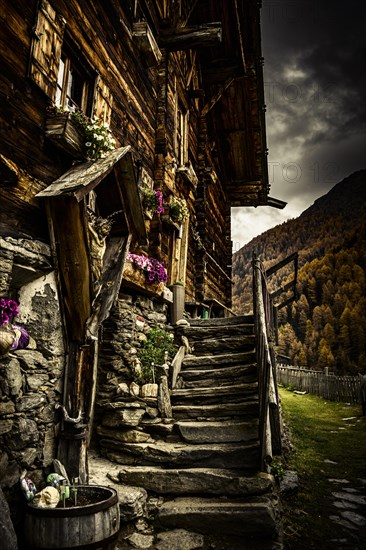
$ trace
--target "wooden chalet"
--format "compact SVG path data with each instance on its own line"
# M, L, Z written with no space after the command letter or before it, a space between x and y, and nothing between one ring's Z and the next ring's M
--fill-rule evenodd
M165 261L170 285L178 281L184 284L186 310L192 316L224 316L231 314L231 206L285 205L269 197L259 6L256 0L0 0L0 296L29 297L30 285L54 272L58 293L58 314L60 316L65 350L57 370L62 390L50 390L43 384L26 386L31 394L33 420L37 425L44 402L36 402L35 394L38 387L46 387L45 401L51 406L62 401L63 420L50 418L45 432L43 423L34 445L42 456L46 442L61 435L60 459L71 468L71 475L87 477L85 457L93 414L101 329L119 293L129 291L165 304L171 301L168 291L157 291L123 276L128 251ZM73 111L109 127L115 146L99 158L89 156L81 124L74 121ZM55 296L49 289L34 291L24 318L32 325L32 304L43 304L33 331L37 343L42 340L42 323L52 323L46 312ZM149 214L144 207L143 188L162 191L165 212ZM176 223L168 211L175 198L185 201L189 214ZM3 444L11 464L18 464L22 443L16 453L9 442ZM95 231L94 220L111 220L104 235ZM44 349L45 361L52 361L53 349ZM16 392L4 395L10 403ZM16 409L23 416L26 407Z

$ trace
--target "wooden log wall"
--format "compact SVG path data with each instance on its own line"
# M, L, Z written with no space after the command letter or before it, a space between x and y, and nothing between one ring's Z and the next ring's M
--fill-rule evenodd
M307 370L294 367L279 366L277 370L277 377L278 383L286 387L290 387L298 391L302 391L323 397L331 401L335 401L349 403L357 404L361 403L361 378L357 376L340 376L332 374L326 374L322 371Z
M31 47L39 2L35 0L16 0L11 3L0 0L1 25L0 38L0 60L2 68L0 75L0 129L1 153L15 164L17 170L25 172L30 177L16 178L10 185L6 177L0 177L0 192L5 212L13 202L14 218L23 221L23 228L26 233L31 235L31 221L40 216L46 216L41 208L35 215L34 208L40 208L38 201L33 199L39 188L45 187L67 170L73 161L68 155L54 146L45 136L45 126L46 110L51 100L28 76ZM136 158L140 158L146 170L153 176L155 136L156 96L157 69L146 67L145 62L133 39L130 31L132 22L131 1L123 4L98 2L80 2L73 0L54 2L50 4L66 20L65 33L79 48L91 69L100 74L113 97L111 128L118 144L131 145ZM35 236L46 238L45 223ZM10 197L22 196L21 206ZM0 162L0 176L7 170ZM33 193L28 193L35 181ZM28 195L23 192L27 187Z
M183 28L196 4L196 0L188 0L173 4L165 0L115 2L67 0L48 0L51 6L65 21L64 40L71 41L81 53L92 72L99 74L113 100L112 107L111 130L119 145L131 145L135 160L141 160L143 167L167 197L172 193L186 199L191 210L187 270L187 292L189 300L201 300L206 294L206 285L213 297L223 302L221 283L225 285L225 303L229 305L231 291L230 284L219 279L216 268L212 266L206 271L207 259L202 255L205 251L198 246L196 236L200 236L210 255L225 271L231 251L229 238L230 226L225 196L219 180L212 184L205 171L211 164L206 154L207 134L200 134L199 124L200 112L205 104L200 79L199 55L195 49L171 52L161 49L162 57L159 65L149 66L132 33L133 23L137 18L145 18L157 40L159 26ZM11 3L0 0L1 25L0 36L0 60L2 68L0 75L0 130L1 152L5 159L14 163L15 171L10 179L7 165L0 161L0 190L2 221L1 231L5 234L13 227L17 235L27 235L48 240L46 217L42 203L34 195L69 169L74 160L45 137L45 118L50 99L29 76L32 43L39 4L36 0L15 0ZM177 100L189 113L189 160L199 178L199 183L196 188L175 175L174 165L177 155L175 139ZM174 238L156 219L150 225L150 253L168 261ZM22 170L25 177L18 177Z

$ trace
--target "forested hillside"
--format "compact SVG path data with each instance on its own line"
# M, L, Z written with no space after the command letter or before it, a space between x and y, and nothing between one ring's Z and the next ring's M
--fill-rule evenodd
M366 372L366 282L366 169L353 174L338 184L326 195L320 198L298 218L280 225L254 239L234 255L233 262L234 286L234 307L237 312L249 311L251 307L251 259L253 250L263 258L266 268L295 251L299 252L298 300L282 310L280 315L279 352L289 356L293 363L309 368L329 368L340 373ZM271 283L274 288L290 280L289 269L283 269Z

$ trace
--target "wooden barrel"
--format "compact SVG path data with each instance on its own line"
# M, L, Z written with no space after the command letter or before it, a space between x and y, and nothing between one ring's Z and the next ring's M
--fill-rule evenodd
M111 542L118 534L120 519L118 497L115 489L94 485L77 486L77 497L81 503L86 499L90 504L50 509L40 509L28 502L25 518L25 527L24 536L28 549L66 549L81 548L85 549L102 548Z

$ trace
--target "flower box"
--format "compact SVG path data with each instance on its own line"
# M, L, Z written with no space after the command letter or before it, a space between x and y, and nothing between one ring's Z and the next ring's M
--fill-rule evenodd
M162 222L170 226L176 230L179 231L181 225L173 221L169 214L162 214L161 217Z
M76 122L73 118L71 112L61 112L47 115L45 131L46 137L52 141L57 147L65 151L75 158L82 158L84 149L84 138L82 133Z
M196 188L198 184L198 178L192 165L190 162L189 162L184 165L179 166L176 171L176 173L180 175L183 179L186 182Z
M144 272L133 265L130 261L126 261L124 268L123 275L123 282L127 282L129 286L136 289L145 291L145 292L161 296L164 290L165 284L164 282L158 283L160 282L147 283L146 276Z

